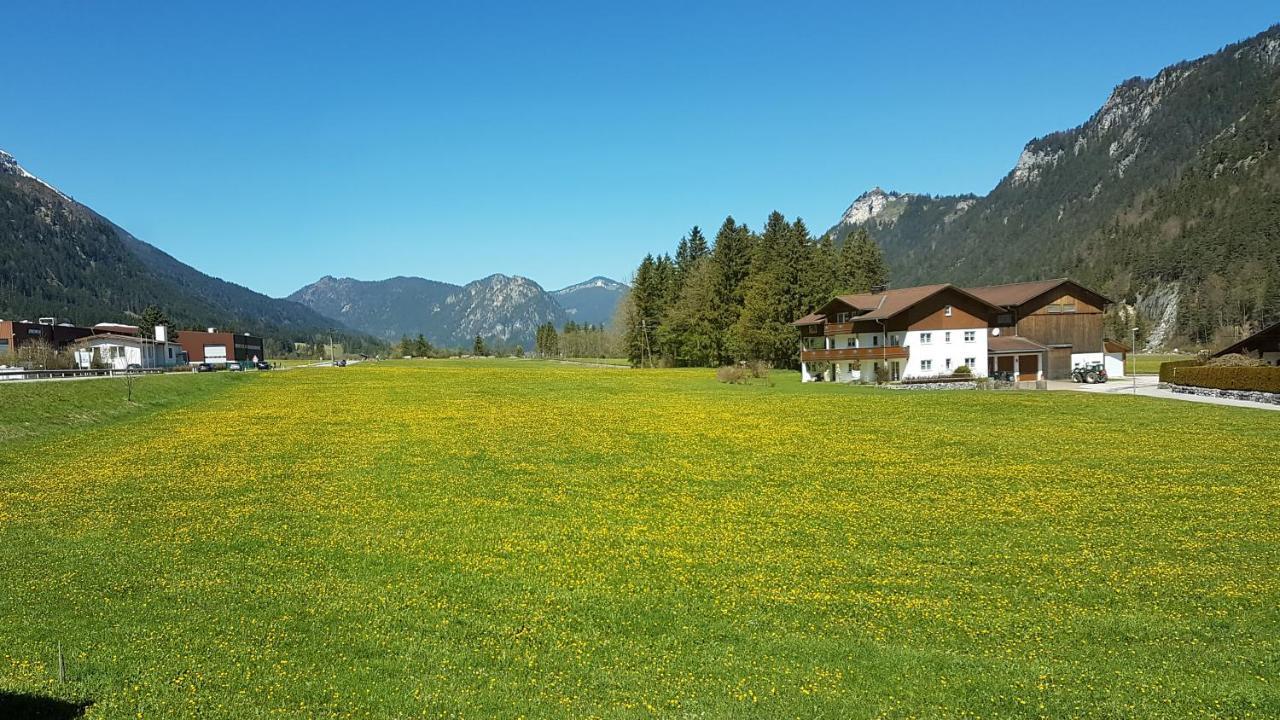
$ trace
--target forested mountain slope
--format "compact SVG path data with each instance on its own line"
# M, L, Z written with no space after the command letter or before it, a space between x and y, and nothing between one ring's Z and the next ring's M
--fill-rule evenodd
M136 320L147 306L156 306L178 327L216 326L263 335L271 344L311 339L335 326L335 322L295 302L271 298L238 285L206 275L137 238L24 170L13 157L0 151L0 318L31 319L41 316L54 316L81 324ZM356 333L339 332L351 347L359 346L363 339Z
M872 191L857 199L833 230L839 238L862 226L882 245L895 285L945 281L968 285L1069 275L1123 303L1139 306L1156 342L1214 344L1280 316L1280 67L1280 26L1272 29L1201 59L1172 65L1149 79L1135 78L1118 85L1106 103L1084 125L1030 141L1012 171L987 196L935 197Z

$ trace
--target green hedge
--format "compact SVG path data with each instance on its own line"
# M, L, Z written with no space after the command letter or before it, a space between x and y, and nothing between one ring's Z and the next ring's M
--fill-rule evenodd
M1280 393L1280 367L1202 367L1180 367L1176 369L1173 380L1174 384L1218 389Z
M1173 382L1175 371L1180 368L1200 366L1204 363L1197 359L1182 360L1168 361L1161 363L1159 373L1159 382L1164 383L1169 383Z

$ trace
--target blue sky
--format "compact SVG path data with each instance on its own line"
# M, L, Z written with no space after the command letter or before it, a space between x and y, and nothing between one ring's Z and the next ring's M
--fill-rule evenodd
M0 146L37 174L144 239L204 271L279 297L325 274L372 279L404 274L462 283L495 272L526 275L552 289L601 273L624 280L645 252L669 250L693 223L713 230L728 213L757 228L771 209L802 216L815 232L830 226L855 196L873 186L928 193L986 192L1009 171L1027 139L1084 122L1121 80L1211 52L1280 21L1275 2L1014 3L596 2L233 3L71 3L44 0L5 7Z

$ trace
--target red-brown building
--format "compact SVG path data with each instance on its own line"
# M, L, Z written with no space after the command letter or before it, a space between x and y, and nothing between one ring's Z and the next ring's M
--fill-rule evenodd
M944 375L964 366L976 374L1007 375L1022 380L1067 378L1076 364L1103 361L1103 308L1111 301L1067 278L966 289L947 284L920 286L838 297L795 323L801 336L801 367L804 380L866 381Z
M207 331L198 331L182 330L177 333L177 341L186 353L191 363L225 364L229 362L241 362L265 360L264 342L262 338L245 334L218 331L211 328Z
M52 318L43 318L40 322L18 321L0 321L0 358L25 345L38 342L47 344L59 350L95 332L90 328L79 327L66 323L58 323Z

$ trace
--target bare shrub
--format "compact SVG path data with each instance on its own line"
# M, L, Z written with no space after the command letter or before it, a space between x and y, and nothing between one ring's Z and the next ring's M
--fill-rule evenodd
M717 371L716 376L719 382L731 384L741 384L746 382L750 374L746 367L734 365L720 367Z
M1254 358L1241 354L1230 354L1215 358L1212 358L1205 362L1205 367L1255 367L1264 366L1265 364L1262 360Z

